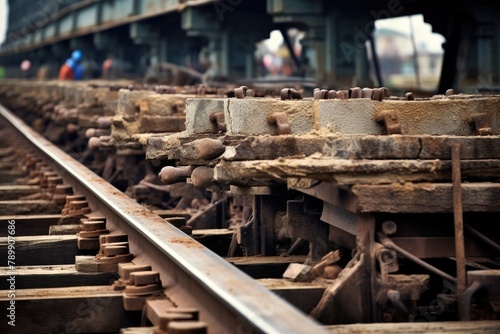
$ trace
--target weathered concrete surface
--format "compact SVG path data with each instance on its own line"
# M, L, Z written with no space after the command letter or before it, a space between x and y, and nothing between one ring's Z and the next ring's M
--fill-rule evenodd
M132 91L125 89L120 89L118 96L118 106L116 112L117 115L146 115L169 116L179 113L183 113L186 99L195 96L191 95L165 94L158 94L154 92L140 90L136 91Z
M192 98L186 100L186 134L190 135L192 134L213 133L214 128L213 124L210 120L210 114L217 112L225 112L228 105L229 99L223 98L216 99L202 98L190 99Z
M315 130L328 130L335 133L350 134L382 134L384 130L383 124L377 123L374 119L374 115L376 110L375 106L378 101L373 101L369 99L352 99L348 100L320 100L315 102L316 111Z
M281 112L286 113L292 134L303 134L312 131L315 127L315 114L313 106L314 100L288 100L284 101L276 99L266 98L248 98L246 99L230 99L225 114L225 118L227 125L227 134L255 135L266 134L279 134L276 126L269 124L266 119L268 115L274 112Z
M402 134L409 135L427 134L432 135L455 135L459 136L476 135L476 130L470 122L471 115L486 112L493 134L500 134L500 97L473 95L458 95L450 97L438 97L413 101L395 100L374 101L369 99L329 100L288 100L284 101L270 98L229 99L225 111L225 116L228 134L257 135L270 134L274 135L278 133L275 126L268 124L265 117L274 112L284 112L287 116L293 134L303 134L313 131L324 131L342 134L365 134L378 135L384 133L384 124L376 121L377 114L385 110L394 110L397 114L398 120L401 125Z
M112 131L111 136L117 140L130 140L133 135L139 133L163 133L184 131L185 127L184 105L186 100L191 95L165 94L160 94L150 91L132 91L125 89L120 89L118 96L118 103L115 116L112 123Z
M493 134L500 134L500 97L481 97L477 95L458 95L450 98L410 101L398 101L388 100L381 102L374 102L374 107L375 111L379 111L389 109L397 111L402 130L402 134L456 135L460 136L474 135L475 131L474 127L470 125L468 120L472 114L479 113L487 113L489 121Z

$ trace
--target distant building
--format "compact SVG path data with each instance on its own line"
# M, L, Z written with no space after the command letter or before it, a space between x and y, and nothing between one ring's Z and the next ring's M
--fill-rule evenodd
M443 52L437 52L429 50L425 44L417 45L417 61L420 86L417 82L416 69L414 58L414 47L410 36L394 30L384 28L375 30L374 36L379 63L382 77L385 85L397 88L416 89L427 91L435 90L438 84L441 71Z

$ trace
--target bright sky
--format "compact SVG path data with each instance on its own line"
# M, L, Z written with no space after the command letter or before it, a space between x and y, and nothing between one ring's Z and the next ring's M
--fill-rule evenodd
M422 15L415 15L408 17L408 16L393 18L392 19L378 20L375 23L375 27L379 29L384 28L391 29L410 36L410 19L413 26L417 49L424 49L436 52L442 51L442 45L445 41L444 36L432 32L432 28L430 24L424 22Z
M0 0L0 44L4 42L6 32L7 20L7 0Z

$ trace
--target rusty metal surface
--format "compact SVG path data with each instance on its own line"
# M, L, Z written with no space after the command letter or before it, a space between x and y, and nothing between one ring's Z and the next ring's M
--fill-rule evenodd
M191 86L181 93L178 87L162 86L155 87L123 86L111 115L94 122L97 126L86 132L87 136L100 136L94 150L116 158L117 166L139 164L145 152L150 169L144 179L127 176L136 199L156 208L173 199L157 195L171 192L189 194L179 201L178 209L190 210L186 219L168 218L189 233L203 226L223 229L229 236L226 248L219 249L220 255L252 257L307 255L305 263L290 263L283 285L292 281L321 286L325 293L311 315L325 324L360 322L399 322L431 317L442 320L458 319L457 302L466 298L457 298L455 270L470 273L479 268L496 268L497 264L477 260L478 256L492 260L498 239L490 233L498 213L499 137L495 111L500 99L496 96L449 94L420 99L409 93L403 97L392 96L383 88L353 88L343 91L316 89L312 98L298 96L298 91L286 88L276 97L260 97L260 92L245 86L224 91L206 86ZM83 119L74 109L86 110L81 101L92 97L81 93L82 85L61 87L59 101L52 108L72 124ZM453 215L461 211L471 220L461 232L464 243L455 250ZM8 99L21 98L23 106L34 109L47 102L23 91L23 83ZM186 130L179 127L169 130L171 117L180 114L185 111ZM457 160L461 176L466 181L460 184L462 204L455 203ZM323 256L335 250L342 250L339 262L329 261ZM485 319L493 319L497 313L487 313L488 306L474 308ZM152 136L141 123L149 117L155 122L146 128L160 131ZM460 145L460 158L456 158L449 146ZM467 299L479 291L477 285L468 288ZM210 192L210 197L191 195L197 192ZM427 306L434 299L440 301L438 306ZM112 247L104 252L117 252L122 249ZM317 289L309 301L318 299ZM465 248L464 257L458 253Z
M237 270L231 265L174 227L165 224L163 220L115 189L87 169L82 170L81 165L56 148L46 140L28 128L17 118L1 107L1 115L11 123L46 156L63 170L65 181L73 186L77 192L86 195L90 202L91 207L99 205L99 210L109 218L108 222L110 230L119 230L128 234L132 252L136 254L136 262L147 261L162 274L163 279L167 281L167 293L171 294L173 299L178 298L193 305L203 305L210 322L217 326L215 332L234 332L241 327L268 333L277 333L314 330L319 333L323 330L312 321ZM273 306L271 312L259 312L262 301L267 301Z

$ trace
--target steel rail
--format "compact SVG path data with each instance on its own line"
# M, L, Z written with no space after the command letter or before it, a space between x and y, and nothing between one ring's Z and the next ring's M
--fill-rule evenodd
M47 162L59 173L66 183L73 186L75 193L85 195L92 210L107 217L107 227L112 233L118 231L128 234L131 252L135 255L134 263L147 263L160 273L166 295L181 305L199 307L201 319L209 324L209 333L328 333L325 329L312 319L264 287L220 257L130 198L112 186L30 128L26 124L0 104L0 115L7 121L33 146L47 158Z

